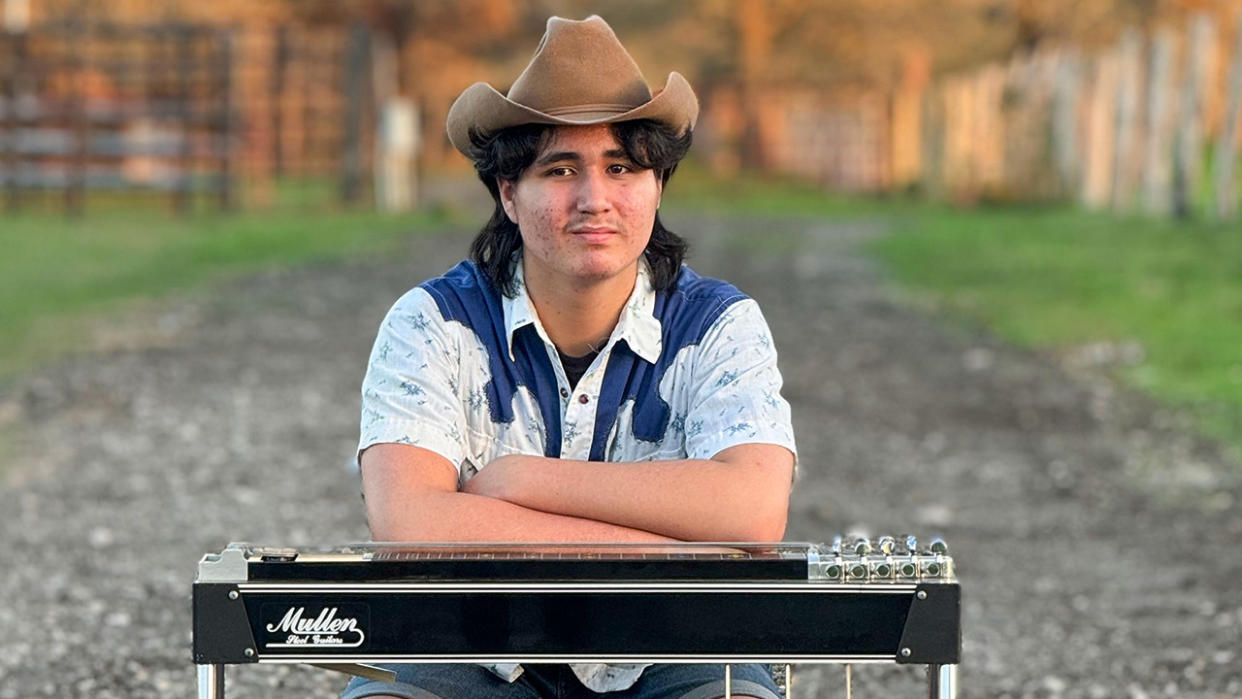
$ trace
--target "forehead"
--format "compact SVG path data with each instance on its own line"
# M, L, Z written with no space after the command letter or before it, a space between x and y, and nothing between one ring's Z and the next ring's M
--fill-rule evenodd
M552 153L570 153L583 156L598 155L611 151L623 151L622 147L608 124L597 124L578 126L554 126L543 140L536 158Z

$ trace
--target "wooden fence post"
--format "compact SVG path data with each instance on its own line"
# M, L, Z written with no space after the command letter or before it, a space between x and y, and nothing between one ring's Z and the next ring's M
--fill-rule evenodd
M1147 85L1145 151L1143 174L1144 210L1150 214L1166 215L1172 210L1171 161L1173 154L1171 139L1172 68L1175 44L1175 38L1167 29L1156 32L1152 40Z
M1113 149L1113 176L1111 196L1111 205L1114 211L1128 212L1133 204L1133 185L1136 179L1137 161L1135 150L1140 83L1142 40L1137 30L1129 29L1124 33L1118 51L1118 82L1115 111L1116 123L1114 134L1115 141Z
M1222 125L1216 141L1215 156L1215 214L1219 220L1231 220L1237 216L1238 206L1238 195L1235 173L1237 155L1237 132L1239 119L1242 115L1242 12L1236 18L1233 49L1228 74L1227 93Z
M1096 209L1103 208L1108 204L1115 175L1112 149L1116 143L1113 134L1116 124L1115 113L1118 73L1118 60L1115 52L1110 51L1095 57L1092 85L1088 95L1086 128L1084 174L1082 182L1082 202L1089 208Z
M944 83L938 83L924 93L922 104L921 132L922 152L920 160L921 184L924 194L935 201L944 197L944 148L945 144Z
M920 159L922 154L921 142L922 124L921 106L927 91L927 83L930 72L930 59L925 51L907 52L903 62L902 78L891 98L891 114L890 129L891 147L890 154L891 186L906 188L916 180L921 167Z
M1050 128L1054 163L1058 179L1057 190L1062 195L1080 191L1083 165L1079 134L1079 111L1082 77L1081 60L1075 50L1064 50L1058 53Z
M233 115L234 104L233 93L234 88L233 73L235 45L231 29L220 30L217 36L219 56L218 73L220 96L220 113L219 130L214 139L220 149L219 158L219 172L217 178L218 194L218 204L221 210L231 210L233 203L232 183L233 155L236 138Z
M362 192L362 123L367 86L370 81L370 71L368 67L370 48L370 33L362 22L356 22L350 26L345 68L342 81L343 101L345 109L343 129L342 178L342 198L347 203L354 204L360 200Z
M179 26L168 32L167 37L172 41L176 67L177 85L175 98L177 119L180 130L180 148L174 197L174 204L176 212L184 215L190 211L193 173L193 117L191 109L192 87L190 77L194 66L191 55L193 36L187 26Z
M950 197L959 200L969 197L974 190L977 180L972 140L976 130L975 117L975 102L977 75L962 75L952 82L945 113L946 119L946 146L945 150L947 191Z
M412 209L416 200L417 183L414 177L414 162L420 145L418 139L421 129L418 112L412 100L394 97L387 100L379 109L377 134L375 140L374 177L375 200L377 209L384 212L405 212Z
M1006 173L1005 150L1006 125L1002 115L1002 106L1006 85L1005 69L999 65L987 66L977 74L974 93L975 122L977 129L972 140L973 154L976 164L975 197L985 192L996 193L1002 186Z
M1183 75L1181 102L1178 118L1179 131L1177 135L1173 179L1173 210L1176 217L1185 218L1192 213L1194 200L1200 177L1203 135L1203 102L1201 98L1206 71L1207 53L1212 49L1210 42L1215 30L1211 18L1205 14L1196 14L1191 20L1185 50L1185 71Z
M283 115L285 105L286 71L290 58L289 31L287 26L281 25L275 32L270 89L270 100L272 159L271 172L276 179L285 176L284 122Z
M70 117L73 145L65 191L65 202L67 213L81 217L85 208L85 193L88 162L88 146L89 132L86 109L86 90L87 50L91 37L89 27L80 21L74 21L68 68L71 75Z
M6 159L7 180L5 198L6 212L16 214L20 206L21 196L19 177L22 160L13 137L17 132L23 118L19 105L20 101L32 91L28 83L27 46L27 35L25 31L15 31L10 36L13 49L13 62L10 67L11 72L7 81L7 101L5 118L10 136L7 140Z

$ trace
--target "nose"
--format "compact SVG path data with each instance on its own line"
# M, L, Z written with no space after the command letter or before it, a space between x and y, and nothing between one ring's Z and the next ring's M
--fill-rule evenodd
M589 171L580 177L577 190L577 210L581 213L594 214L608 211L610 207L609 185L606 175L602 173Z

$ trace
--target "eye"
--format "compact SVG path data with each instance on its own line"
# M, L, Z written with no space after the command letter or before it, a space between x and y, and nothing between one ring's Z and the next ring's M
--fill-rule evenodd
M609 174L617 175L629 173L634 170L628 165L618 163L614 163L608 167Z
M565 166L558 166L560 167L555 167L548 170L547 174L552 177L567 177L572 175L574 171L570 168Z

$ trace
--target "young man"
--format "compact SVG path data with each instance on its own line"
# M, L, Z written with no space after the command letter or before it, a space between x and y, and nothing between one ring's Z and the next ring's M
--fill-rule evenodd
M372 538L386 541L569 542L774 541L783 536L794 463L794 440L770 334L756 304L728 284L699 277L681 264L686 244L662 226L657 215L663 188L688 146L699 106L687 82L675 72L654 98L632 59L602 18L577 22L553 18L531 63L505 96L479 82L460 95L447 116L450 140L472 161L496 203L495 213L474 242L470 260L405 294L381 325L364 382L360 463ZM723 696L723 669L717 665L589 665L564 666L403 665L394 684L354 680L344 696L479 697L697 697ZM775 686L762 666L734 665L733 696L775 698Z

